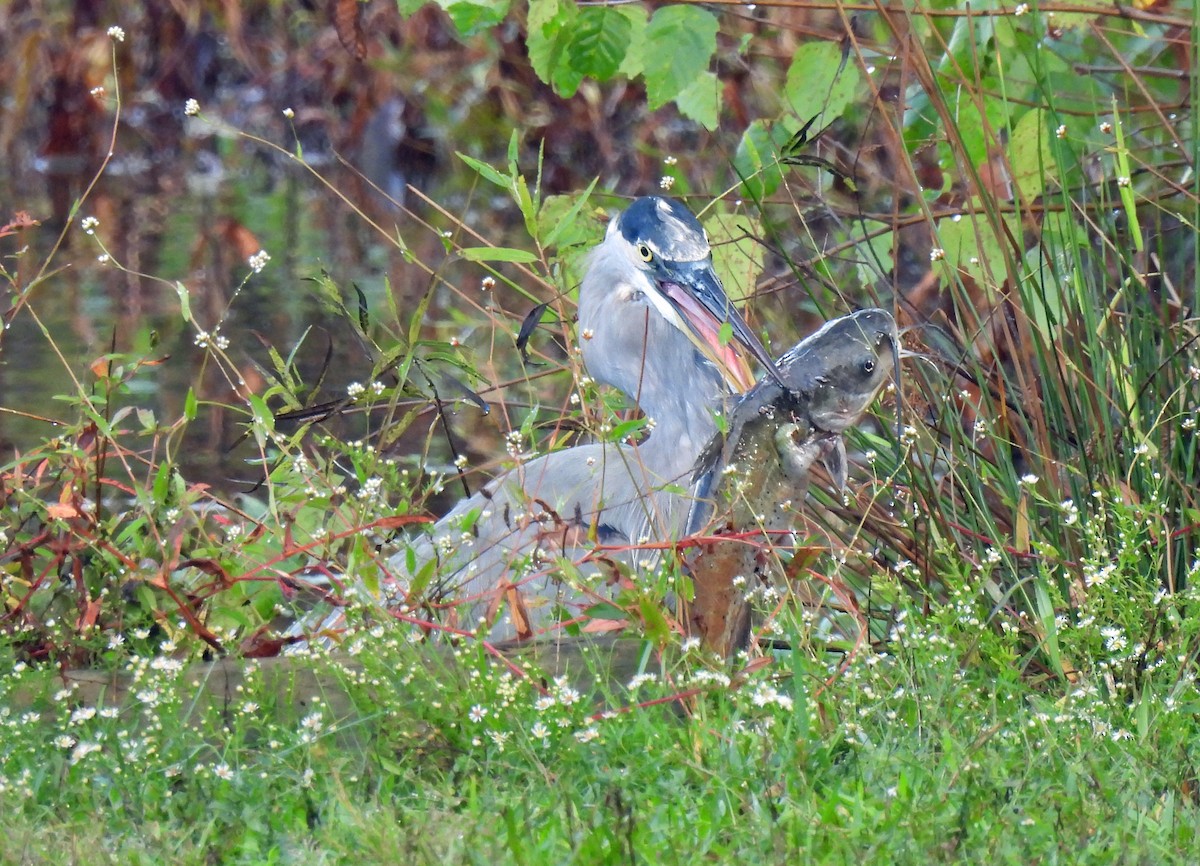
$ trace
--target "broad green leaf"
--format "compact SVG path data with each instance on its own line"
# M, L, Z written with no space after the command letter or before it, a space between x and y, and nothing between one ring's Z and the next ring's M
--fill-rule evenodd
M647 639L660 646L664 645L669 641L671 632L670 627L658 603L644 596L638 599L640 611L645 621L645 633Z
M857 272L860 283L864 286L876 285L885 276L894 270L894 233L889 231L866 240L860 240L857 246Z
M756 120L749 125L743 135L733 159L733 167L745 190L747 197L757 201L775 192L782 180L782 173L777 159L778 147L777 132L766 121Z
M1007 127L1009 112L1003 101L997 98L988 97L983 93L974 93L964 88L955 92L950 103L955 122L955 127L963 149L971 165L978 166L986 162L991 154L1003 150L997 138L998 134ZM1001 85L997 82L991 82L991 88L985 84L983 91L1001 92ZM979 111L982 100L983 112Z
M643 74L644 68L646 37L646 31L649 19L648 13L644 6L627 4L615 8L630 21L631 27L629 41L622 64L618 70L619 73L631 79Z
M684 5L673 5L660 8L654 13L647 27L644 71L649 107L654 110L674 99L702 73L707 71L716 47L717 20L711 13L696 6Z
M984 288L995 288L1004 282L1008 274L1005 257L1005 251L1009 244L1007 237L997 237L982 209L978 209L975 213L940 220L937 227L938 242L944 251L946 261L954 267L977 281ZM1022 236L1018 214L1008 214L1003 217L1009 229L1018 240Z
M478 262L501 262L528 263L538 261L538 256L529 251L520 249L496 247L467 247L459 250L459 256L467 261Z
M761 224L753 217L747 214L715 213L703 222L712 248L714 268L724 284L729 295L736 303L752 292L763 267L764 257L764 248L756 239L762 235Z
M1047 178L1055 171L1057 165L1050 150L1049 135L1054 134L1048 127L1050 115L1042 109L1035 109L1027 112L1017 123L1012 132L1008 155L1014 184L1020 191L1023 201L1030 203L1045 191Z
M572 0L530 0L527 22L527 48L534 71L542 81L551 85L560 96L569 97L574 94L583 78L582 74L571 67L566 58L566 52L573 35L573 25L578 16L578 11Z
M715 130L718 124L720 101L720 83L715 73L704 71L676 97L676 102L682 114L696 121L709 130Z
M581 219L581 214L595 187L598 179L593 179L586 189L578 195L549 196L543 200L538 216L538 237L542 246L562 248L576 246L598 240L593 221Z
M438 5L444 9L460 34L464 36L473 35L499 24L508 12L509 0L457 0L457 2L446 2L446 0L437 0Z
M567 48L568 63L577 73L603 81L610 79L617 73L628 49L632 26L631 20L615 7L594 6L582 9L576 22L572 36Z
M802 122L823 114L818 128L839 117L858 95L861 85L861 74L856 63L851 58L842 66L842 55L838 44L833 42L808 42L798 49L789 68L784 91L788 104Z

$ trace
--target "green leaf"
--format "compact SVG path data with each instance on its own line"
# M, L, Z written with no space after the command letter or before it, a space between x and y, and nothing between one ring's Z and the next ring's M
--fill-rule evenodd
M714 268L735 303L741 300L740 295L754 286L763 268L764 260L764 248L756 239L762 235L762 227L758 220L747 214L713 213L703 224L708 236L712 249Z
M972 214L943 219L937 224L938 243L944 251L946 261L979 282L985 289L998 287L1006 280L1008 271L1004 254L1009 244L1007 237L999 237L992 229L984 212L979 208ZM1018 240L1022 236L1019 215L1009 214L1001 217Z
M187 421L192 421L196 418L198 409L198 401L194 389L189 387L185 398L184 409L184 416Z
M192 317L190 306L190 299L189 292L185 285L180 281L176 281L174 287L180 302L181 316L185 322L192 322Z
M850 59L843 66L840 46L833 42L808 42L798 49L789 68L783 93L790 107L803 122L824 113L822 126L839 117L858 95L862 82L859 67Z
M509 0L458 0L458 2L446 2L446 0L437 0L439 6L444 9L461 35L470 36L497 25L502 21L508 12Z
M779 186L782 180L782 174L777 158L780 143L776 136L780 134L786 136L786 131L781 129L779 134L764 120L755 120L744 132L733 159L733 167L743 185L747 197L757 201L772 194Z
M625 57L632 29L632 22L615 7L599 6L582 9L567 48L568 62L572 69L581 74L602 81L612 78L618 71Z
M544 199L538 215L538 237L542 246L563 248L585 244L599 239L595 235L591 221L580 220L580 215L599 179L595 177L585 190L577 195L550 196Z
M696 6L684 5L673 5L660 8L654 13L647 27L644 69L649 107L654 110L674 99L707 70L716 48L717 19L710 13Z
M717 129L720 103L720 83L715 73L704 71L676 97L676 102L682 114L699 123L710 131Z
M463 260L475 262L500 262L527 263L539 261L537 255L526 250L497 247L469 247L460 249L458 253Z
M645 620L645 632L647 639L660 646L664 645L669 641L671 632L670 628L660 607L655 601L644 596L638 599L640 612Z
M1017 123L1013 130L1008 155L1014 184L1020 191L1023 200L1028 203L1040 196L1047 185L1047 179L1055 171L1057 164L1053 157L1049 142L1049 114L1041 109L1034 109L1027 112Z
M646 31L649 19L648 13L644 6L627 4L619 6L617 10L629 20L631 25L630 35L624 59L617 72L631 79L643 74L644 68L646 37Z
M534 71L543 82L550 84L560 96L569 97L574 94L584 77L567 62L566 53L573 36L572 25L578 16L578 10L571 0L530 0L527 22L527 48Z
M512 178L484 162L457 151L456 155L483 178L507 191L511 190L513 182Z

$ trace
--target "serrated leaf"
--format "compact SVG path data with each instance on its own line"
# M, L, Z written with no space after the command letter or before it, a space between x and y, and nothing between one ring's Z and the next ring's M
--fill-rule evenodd
M646 30L646 46L644 60L644 71L649 107L654 110L674 99L707 70L716 47L717 20L711 13L695 6L685 5L674 5L660 8L652 16Z
M646 39L646 30L649 19L648 13L644 6L627 4L617 7L618 11L630 21L631 29L627 48L623 62L618 70L619 74L631 79L643 74Z
M808 42L798 49L788 70L784 93L790 107L803 122L822 114L822 120L818 127L823 126L840 116L857 96L861 85L861 74L857 65L849 60L843 64L840 46L833 42Z
M463 259L474 262L498 262L529 263L538 261L538 256L529 251L520 249L496 247L467 247L459 250L458 255Z
M543 82L551 85L560 96L569 97L574 94L584 77L566 62L566 51L573 34L572 24L578 15L577 7L568 0L530 0L527 22L527 49L534 71Z
M500 23L508 13L509 0L458 0L458 2L445 2L445 0L438 0L438 5L444 9L460 35L471 36Z
M718 124L720 101L720 82L714 73L705 71L698 77L676 97L676 103L683 115L699 123L710 131L715 130Z
M606 81L615 75L623 62L629 43L632 27L630 19L614 7L598 6L582 9L573 29L573 34L566 51L568 62L572 69L583 75L592 77L599 81Z

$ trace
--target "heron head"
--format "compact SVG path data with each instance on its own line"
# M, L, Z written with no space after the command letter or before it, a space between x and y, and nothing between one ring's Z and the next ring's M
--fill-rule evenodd
M711 249L705 231L694 215L682 203L653 195L638 199L610 223L604 240L593 253L589 268L594 277L619 295L627 305L624 326L633 329L645 327L632 315L638 308L653 310L668 324L680 332L715 366L732 391L745 392L754 382L747 358L751 355L773 373L774 366L765 349L727 296L713 265ZM587 316L599 313L599 307L587 309L581 295L580 325L588 328ZM724 324L730 325L729 333L721 335ZM613 308L605 309L609 316L616 312Z

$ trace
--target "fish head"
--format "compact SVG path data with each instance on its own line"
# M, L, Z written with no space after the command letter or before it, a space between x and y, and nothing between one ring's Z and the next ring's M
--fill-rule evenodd
M808 397L807 416L814 428L825 433L840 433L855 423L893 372L898 352L899 340L895 321L889 313L880 309L865 309L831 321L780 359L780 369L789 386Z

